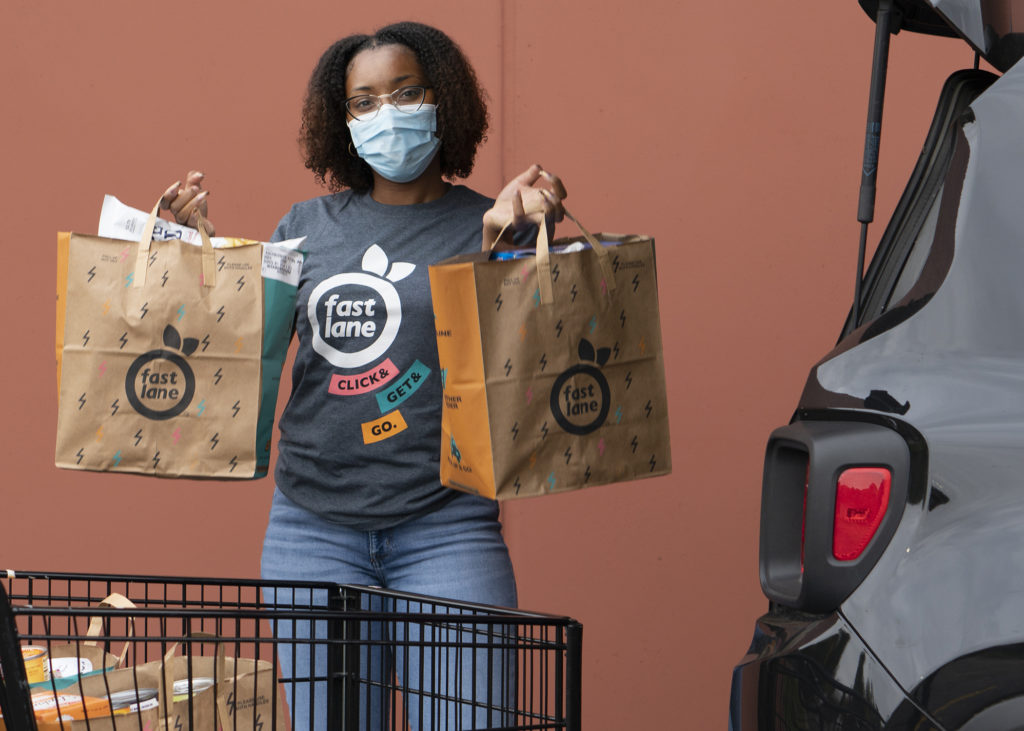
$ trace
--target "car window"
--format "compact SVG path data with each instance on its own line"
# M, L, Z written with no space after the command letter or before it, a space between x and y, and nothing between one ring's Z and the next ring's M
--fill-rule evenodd
M939 209L939 202L942 198L940 188L918 234L914 239L898 277L886 301L884 310L888 310L892 305L901 300L909 291L920 275L934 239Z
M932 250L943 196L944 184L962 126L969 117L971 102L999 77L991 73L974 69L955 72L945 82L932 123L919 158L908 183L880 240L864 278L861 305L858 321L854 323L852 307L841 335L840 341L859 327L872 323L900 302L910 292L923 270ZM872 336L885 329L870 328Z

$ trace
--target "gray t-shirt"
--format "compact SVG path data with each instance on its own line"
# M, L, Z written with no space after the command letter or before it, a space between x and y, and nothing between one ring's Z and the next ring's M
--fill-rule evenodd
M299 287L295 325L299 343L292 374L292 393L281 419L276 484L289 499L329 520L362 530L380 530L438 508L456 494L439 483L441 385L427 267L447 257L480 249L481 218L493 201L463 186L453 186L441 199L424 204L393 206L375 202L370 195L345 191L296 204L277 226L273 241L306 236L307 257Z

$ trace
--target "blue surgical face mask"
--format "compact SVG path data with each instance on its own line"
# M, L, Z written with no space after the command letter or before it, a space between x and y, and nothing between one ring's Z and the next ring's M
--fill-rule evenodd
M414 112L399 112L394 105L384 104L375 117L369 120L352 120L347 123L358 155L368 163L372 169L387 180L398 183L410 182L420 176L426 169L435 155L441 142L436 136L436 105L424 104Z

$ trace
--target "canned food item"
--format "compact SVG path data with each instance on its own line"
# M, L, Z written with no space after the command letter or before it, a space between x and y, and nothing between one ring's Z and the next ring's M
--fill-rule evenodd
M50 679L48 659L48 652L47 647L31 645L25 645L21 647L27 679L30 684L33 683L43 682Z
M154 688L139 688L110 693L109 700L111 709L115 715L142 711L158 707L158 690Z
M66 657L60 658L50 658L49 665L51 676L56 679L74 678L79 675L84 675L93 671L93 664L88 658Z
M174 682L173 687L173 701L176 702L186 700L190 694L190 683L188 679L182 679ZM194 677L191 682L191 695L196 695L208 689L213 686L214 682L213 678L205 677Z
M536 256L536 249L529 247L522 247L514 249L505 249L492 251L489 258L493 260L505 261ZM549 250L551 254L572 253L586 250L592 248L588 242L571 242L573 243L550 246ZM621 242L617 240L600 240L605 247L618 245Z

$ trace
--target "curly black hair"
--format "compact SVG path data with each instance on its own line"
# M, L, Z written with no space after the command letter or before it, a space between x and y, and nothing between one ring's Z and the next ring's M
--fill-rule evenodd
M402 45L412 51L435 93L437 109L437 135L441 141L439 153L442 175L447 178L466 177L471 173L478 145L485 139L488 123L485 95L471 66L458 46L442 31L420 23L402 22L381 28L372 35L352 35L335 42L321 57L310 79L302 113L302 125L299 141L304 151L306 167L313 171L319 181L333 191L349 188L362 193L373 187L372 171L366 162L349 152L351 139L344 106L347 73L352 60L359 51L394 44Z

